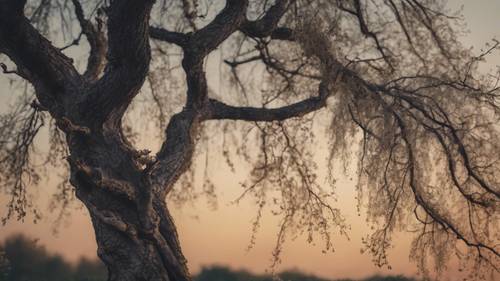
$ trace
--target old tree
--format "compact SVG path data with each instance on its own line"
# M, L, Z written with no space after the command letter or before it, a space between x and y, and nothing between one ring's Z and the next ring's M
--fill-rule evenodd
M447 11L442 1L420 0L226 0L93 0L40 0L0 0L0 49L3 73L15 81L28 81L25 92L18 91L21 100L0 118L0 186L10 197L3 220L36 212L28 192L44 172L39 162L68 165L68 184L62 183L57 196L63 204L73 191L90 213L98 246L98 255L109 269L109 280L190 280L186 261L182 253L166 197L184 198L190 187L189 167L197 152L213 145L213 139L224 139L217 149L231 167L244 160L254 165L244 186L244 196L254 196L259 207L255 230L264 205L274 205L274 213L282 217L275 254L277 260L285 232L298 230L310 237L320 235L331 249L330 232L346 232L346 225L334 203L331 187L318 178L318 165L311 142L314 137L328 140L330 156L325 160L330 172L339 162L357 170L360 202L366 206L368 220L376 227L364 243L378 265L387 265L386 249L390 248L392 233L397 230L413 231L412 255L424 274L434 271L427 261L431 257L438 270L451 257L456 255L472 277L485 278L498 274L500 178L496 174L500 167L499 126L500 106L499 75L481 73L477 66L499 47L495 40L478 55L463 47L456 37L463 28L460 16ZM156 117L164 141L156 154L136 147L134 126L142 116ZM222 76L217 87L207 81L206 64L210 53L218 53ZM35 137L40 130L49 141L47 155L34 154ZM130 117L131 107L141 100L146 113ZM204 185L210 193L212 187L208 177ZM77 59L85 52L86 60Z

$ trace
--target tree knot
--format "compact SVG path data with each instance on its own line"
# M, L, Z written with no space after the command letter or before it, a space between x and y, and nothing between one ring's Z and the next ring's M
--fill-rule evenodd
M62 130L65 132L70 133L74 133L84 135L89 135L91 132L89 128L87 127L74 124L71 120L66 117L62 117L56 121L56 125Z

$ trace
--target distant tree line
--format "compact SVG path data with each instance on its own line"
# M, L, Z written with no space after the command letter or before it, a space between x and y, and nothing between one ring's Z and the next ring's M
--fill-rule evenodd
M76 264L72 264L59 255L49 253L43 246L37 244L35 240L26 237L22 235L15 235L6 239L2 246L3 257L0 260L0 269L2 273L0 276L0 281L100 281L106 280L107 275L107 271L105 267L100 261L83 258Z
M15 235L6 239L0 248L0 281L103 281L107 280L107 270L103 264L98 260L92 260L84 258L80 259L76 265L69 262L59 255L50 253L42 246L37 244L37 241L29 238L23 235ZM205 267L198 275L194 277L194 281L273 281L272 276L264 274L260 275L241 270L234 270L221 266ZM279 274L279 277L284 281L330 281L321 278L296 271L286 271ZM398 276L375 276L361 281L416 281L415 279ZM349 279L337 280L340 281L354 281Z
M270 275L256 275L243 270L236 271L223 266L215 266L211 267L203 268L201 272L193 279L196 281L271 281L276 280ZM320 278L313 275L306 274L299 271L294 270L292 271L284 271L277 276L283 281L332 281L332 280ZM416 279L404 277L405 276L374 276L358 281L416 281ZM355 281L350 279L335 280L338 281Z

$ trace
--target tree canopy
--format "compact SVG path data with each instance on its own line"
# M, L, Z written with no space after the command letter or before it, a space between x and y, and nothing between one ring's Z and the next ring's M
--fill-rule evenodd
M318 234L324 239L326 251L332 248L331 232L348 233L348 224L335 204L334 179L326 186L318 176L317 150L310 140L327 138L329 155L326 160L330 177L337 166L356 167L358 198L365 203L369 221L376 228L364 243L378 266L387 266L387 253L394 231L412 231L415 235L411 254L424 274L437 271L455 254L473 277L484 278L498 274L499 256L499 156L500 73L482 73L478 67L500 44L494 40L479 55L464 47L458 39L464 24L459 14L446 10L445 1L417 0L251 0L162 0L156 1L0 0L0 53L4 54L3 72L30 84L18 104L0 118L0 188L11 195L6 217L24 217L29 209L36 212L26 192L43 174L34 155L35 136L46 126L50 145L45 157L47 163L68 165L68 181L61 183L58 198L65 205L73 190L91 213L103 261L109 266L123 256L109 250L125 244L109 242L120 233L132 241L154 244L171 280L185 280L186 266L164 198L188 199L194 175L189 171L193 157L204 150L217 149L231 168L245 160L252 165L242 196L255 196L258 214L252 230L257 231L263 207L269 204L282 219L274 255L277 264L286 233L299 231L311 238ZM137 147L138 123L153 116L163 142L155 154ZM221 81L215 82L205 66L218 53ZM213 185L208 174L202 188L209 195L213 194ZM74 49L87 51L86 63L69 52ZM133 108L145 108L139 115Z
M22 281L20 280L47 281L51 280L58 281L96 281L105 280L106 273L106 269L103 264L98 261L94 261L83 258L75 265L67 261L61 256L48 253L46 249L34 240L22 235L14 235L9 237L0 245L0 249L5 252L5 257L2 253L2 258L6 260L6 265L0 268L0 280L4 281Z

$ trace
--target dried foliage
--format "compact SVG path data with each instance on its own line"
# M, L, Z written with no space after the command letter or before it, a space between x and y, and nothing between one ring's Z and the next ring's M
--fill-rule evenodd
M500 168L499 126L500 108L500 73L479 72L479 65L500 46L495 40L478 55L463 46L458 39L463 26L462 18L446 9L444 1L418 0L298 0L252 1L231 1L197 0L159 1L151 11L150 28L151 48L140 45L138 56L152 62L136 63L139 74L122 83L131 91L114 109L102 108L117 115L127 142L138 144L151 139L150 129L165 130L167 137L155 157L137 149L138 162L153 184L151 194L162 201L166 195L174 202L189 201L200 196L193 186L198 177L194 171L203 170L202 190L215 206L215 187L208 172L211 152L216 151L233 171L244 160L252 167L240 199L252 195L257 205L257 215L252 227L251 248L264 211L268 206L281 220L272 266L279 264L281 250L286 238L305 234L311 243L317 234L325 243L325 250L333 250L332 232L347 235L349 227L335 204L334 167L341 163L347 168L356 161L358 199L366 206L368 221L375 230L362 241L378 266L389 266L388 253L395 231L409 231L415 234L411 255L426 278L441 271L452 257L457 256L463 269L471 273L470 278L486 279L499 271L500 256L498 248L500 180L496 173ZM77 48L83 34L91 47L84 77L96 87L114 85L113 56L126 54L113 39L112 18L113 1L42 1L28 4L24 13L40 31L65 41L63 49ZM31 206L27 196L27 186L36 184L40 175L31 163L34 137L43 125L42 105L24 102L2 118L0 127L1 187L12 195L7 217L17 213L21 219ZM68 155L61 131L68 127L51 126L49 163ZM321 179L316 143L326 138L329 144L327 161L329 186ZM219 77L217 82L205 67L218 47ZM20 64L17 70L9 70L2 64L5 73L18 75L33 82L30 71ZM62 184L56 199L65 205L71 193L68 184ZM124 184L116 184L121 193L133 198ZM186 171L193 157L203 163ZM76 26L80 26L81 34L68 40ZM51 105L51 101L42 100L38 92L39 103ZM52 107L48 109L52 117L59 118ZM77 132L87 133L86 128L74 127ZM53 29L50 18L61 25ZM45 90L35 82L35 91ZM147 137L139 137L149 127ZM108 57L103 56L109 46Z

